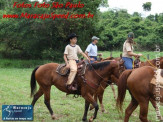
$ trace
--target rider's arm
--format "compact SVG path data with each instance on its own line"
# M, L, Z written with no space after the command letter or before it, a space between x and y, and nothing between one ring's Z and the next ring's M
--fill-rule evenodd
M64 58L66 65L68 64L67 55L68 54L64 54Z
M126 52L129 54L127 55L134 56L135 56L135 57L139 55L130 51Z
M90 54L91 46L92 45L88 45L85 51L85 54L88 56L86 57L90 57L88 55L89 52Z
M137 54L130 51L128 51L128 55L136 57L142 56L142 54Z
M88 56L83 52L81 53L83 57L84 57L88 60L90 60Z
M86 56L88 57L88 53L89 52L85 51Z

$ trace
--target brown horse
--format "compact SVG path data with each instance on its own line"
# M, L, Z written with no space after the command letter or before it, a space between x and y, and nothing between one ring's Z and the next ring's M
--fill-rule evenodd
M157 67L163 69L163 57L161 57L157 59L150 60L145 62L140 61L139 57L135 59L134 63L134 65L135 63L134 68L138 68L144 66L152 66L156 67L157 64L159 65ZM97 92L94 96L94 99L97 101L98 98L100 103L101 109L101 111L104 112L105 110L103 103L103 96L105 88L108 88L106 87L110 85L105 83L104 83L103 82L99 88L98 88ZM112 60L120 61L121 57L113 58L114 57L109 57L105 59L101 59L103 60L101 61ZM115 85L117 82L117 80L113 75L111 80ZM112 88L113 92L115 95L115 91L113 85L111 86ZM95 107L91 106L90 110L91 110ZM161 63L158 64L157 61ZM117 97L114 95L114 97L115 98Z
M150 100L156 110L157 109L155 101L158 94L156 92L158 88L154 85L150 83L155 74L155 68L149 66L145 66L140 68L132 70L127 70L123 72L119 79L118 86L118 90L117 107L119 107L121 111L122 109L122 105L125 97L126 91L126 89L128 89L132 99L131 100L131 101L125 112L125 115L124 122L128 122L129 120L129 118L138 105L140 106L140 113L139 117L142 122L148 122L147 116L148 112L148 105ZM163 96L163 89L159 87L160 91L160 95ZM159 102L163 102L163 97L161 97Z
M113 87L112 83L116 83L117 82L117 78L116 80L115 78L112 74L111 79L108 80L108 83L106 83L102 82L96 93L94 94L94 98L97 103L98 99L101 107L101 111L104 112L105 112L104 106L103 103L103 96L105 88L106 88L110 85L112 89L115 100L116 100L116 96L114 86ZM121 57L115 57L117 58L111 57L107 57L109 58L102 59L101 62L103 61L107 61L110 60L108 61L112 60L119 61L123 58ZM121 67L121 72L125 70L125 68L122 64ZM94 109L93 105L91 105L90 108L90 110Z
M138 68L144 66L151 66L163 69L163 57L162 57L155 59L150 60L145 62L141 61L140 61L139 57L135 59L134 63L135 65L134 64L135 67L133 68Z
M97 114L99 108L97 103L93 98L93 96L102 82L107 82L109 78L110 80L111 75L113 75L118 78L120 74L119 71L123 62L110 61L106 61L106 62L97 63L93 64L88 64L86 69L85 76L85 82L81 77L77 77L76 76L75 81L77 81L78 87L79 90L81 95L85 100L85 109L84 114L82 120L85 121L87 120L87 114L90 103L91 104L94 106L95 110L94 114L90 119L90 121L92 121L96 118ZM51 86L53 85L57 87L60 90L69 94L71 94L71 92L67 90L66 86L67 76L66 77L62 76L55 72L59 64L55 63L50 63L41 66L34 69L31 76L31 83L30 81L31 87L31 96L33 96L34 95L33 100L31 104L34 106L37 100L44 94L44 102L49 111L53 120L54 119L56 118L51 107L50 102L50 94ZM34 94L34 93L36 86L36 80L39 85L39 89L35 95Z

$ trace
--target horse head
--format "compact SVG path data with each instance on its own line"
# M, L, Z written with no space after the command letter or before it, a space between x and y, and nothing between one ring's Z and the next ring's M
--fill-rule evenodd
M136 57L136 59L134 61L134 69L137 68L141 67L140 66L140 61L141 63L140 58L141 57Z

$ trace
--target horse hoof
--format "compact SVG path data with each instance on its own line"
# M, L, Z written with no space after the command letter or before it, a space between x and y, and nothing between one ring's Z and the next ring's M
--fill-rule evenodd
M93 122L93 118L92 116L89 120L89 122Z
M82 119L83 122L87 122L87 119L85 118Z
M100 110L102 111L103 114L105 111L105 109Z
M51 116L53 121L54 120L56 119L56 118L54 114Z
M91 105L90 110L93 110L95 108L92 106Z

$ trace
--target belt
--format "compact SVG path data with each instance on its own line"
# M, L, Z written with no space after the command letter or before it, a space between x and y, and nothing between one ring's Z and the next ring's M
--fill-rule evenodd
M97 58L97 56L88 56L90 57Z

